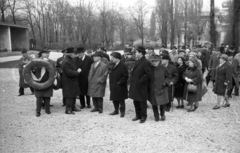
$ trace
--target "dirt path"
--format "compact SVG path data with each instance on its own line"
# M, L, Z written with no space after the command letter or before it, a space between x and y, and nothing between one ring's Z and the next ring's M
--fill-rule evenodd
M82 153L124 153L139 153L143 152L150 153L161 152L172 153L210 153L214 152L219 153L240 153L240 100L235 97L230 101L232 107L228 108L223 108L214 111L212 108L216 101L216 96L212 93L210 88L196 112L188 113L184 110L175 110L166 114L166 122L155 122L151 108L148 109L148 117L146 123L132 122L131 120L134 116L134 108L131 100L127 100L126 105L126 117L122 118L118 116L110 116L109 113L113 111L113 104L109 100L109 88L106 89L107 93L104 99L104 110L103 114L91 113L89 109L84 109L74 115L68 115L64 114L64 109L61 105L61 90L55 91L51 101L54 106L51 109L52 114L48 115L42 110L40 118L35 116L35 97L30 94L30 89L25 89L25 96L18 97L18 81L18 72L13 63L8 63L9 66L1 64L0 77L0 153L9 153L13 152L20 153L25 153L29 152L38 153L71 153L75 152ZM77 101L77 107L79 107L79 101ZM174 104L176 107L176 100Z

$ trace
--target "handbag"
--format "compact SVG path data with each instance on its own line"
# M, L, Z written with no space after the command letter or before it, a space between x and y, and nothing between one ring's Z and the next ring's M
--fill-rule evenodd
M197 92L197 86L193 84L188 84L187 87L187 91L190 92L194 93Z

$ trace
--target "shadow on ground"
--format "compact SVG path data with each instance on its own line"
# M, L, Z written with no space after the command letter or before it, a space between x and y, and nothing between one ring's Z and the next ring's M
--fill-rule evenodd
M14 60L16 61L12 61L0 63L0 68L14 68L12 67L18 68L17 64L21 61L18 60Z

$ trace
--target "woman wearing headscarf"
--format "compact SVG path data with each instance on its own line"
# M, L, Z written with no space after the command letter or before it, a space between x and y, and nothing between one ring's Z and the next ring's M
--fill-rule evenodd
M184 72L183 77L186 82L185 86L184 87L184 92L183 96L186 101L188 101L188 105L192 106L191 107L188 111L189 112L195 111L198 107L199 103L200 100L201 102L202 96L202 74L201 70L196 66L198 66L198 62L196 58L190 58L189 61L189 68ZM195 91L190 91L188 87L191 83L193 85L197 88L196 89Z
M177 66L178 76L178 80L176 84L175 85L175 91L177 92L174 92L174 96L177 100L178 102L178 106L175 108L184 108L183 95L184 88L185 84L185 81L183 77L182 77L187 68L186 64L185 63L185 58L181 56L180 55L177 59Z
M215 82L214 86L213 91L217 96L217 104L212 108L215 109L219 109L220 107L221 98L224 97L224 98L226 102L224 106L225 107L229 107L230 105L228 101L227 92L227 90L231 88L232 70L231 66L230 65L227 61L228 61L228 56L225 54L220 55L219 64L216 69L215 78Z

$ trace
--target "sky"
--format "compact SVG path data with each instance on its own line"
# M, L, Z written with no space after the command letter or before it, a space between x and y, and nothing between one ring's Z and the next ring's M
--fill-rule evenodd
M108 1L123 7L126 8L131 7L129 6L134 6L134 4L139 0L106 0ZM210 0L203 0L204 4L203 3L204 7L203 5L203 11L209 11L210 9ZM144 0L148 5L150 7L154 7L155 5L155 1L157 0ZM221 6L223 1L227 1L225 0L215 0L215 6L221 9L222 8ZM68 0L72 5L76 5L78 0ZM98 1L98 2L102 0L84 0L87 1L85 2L90 1L96 2Z

